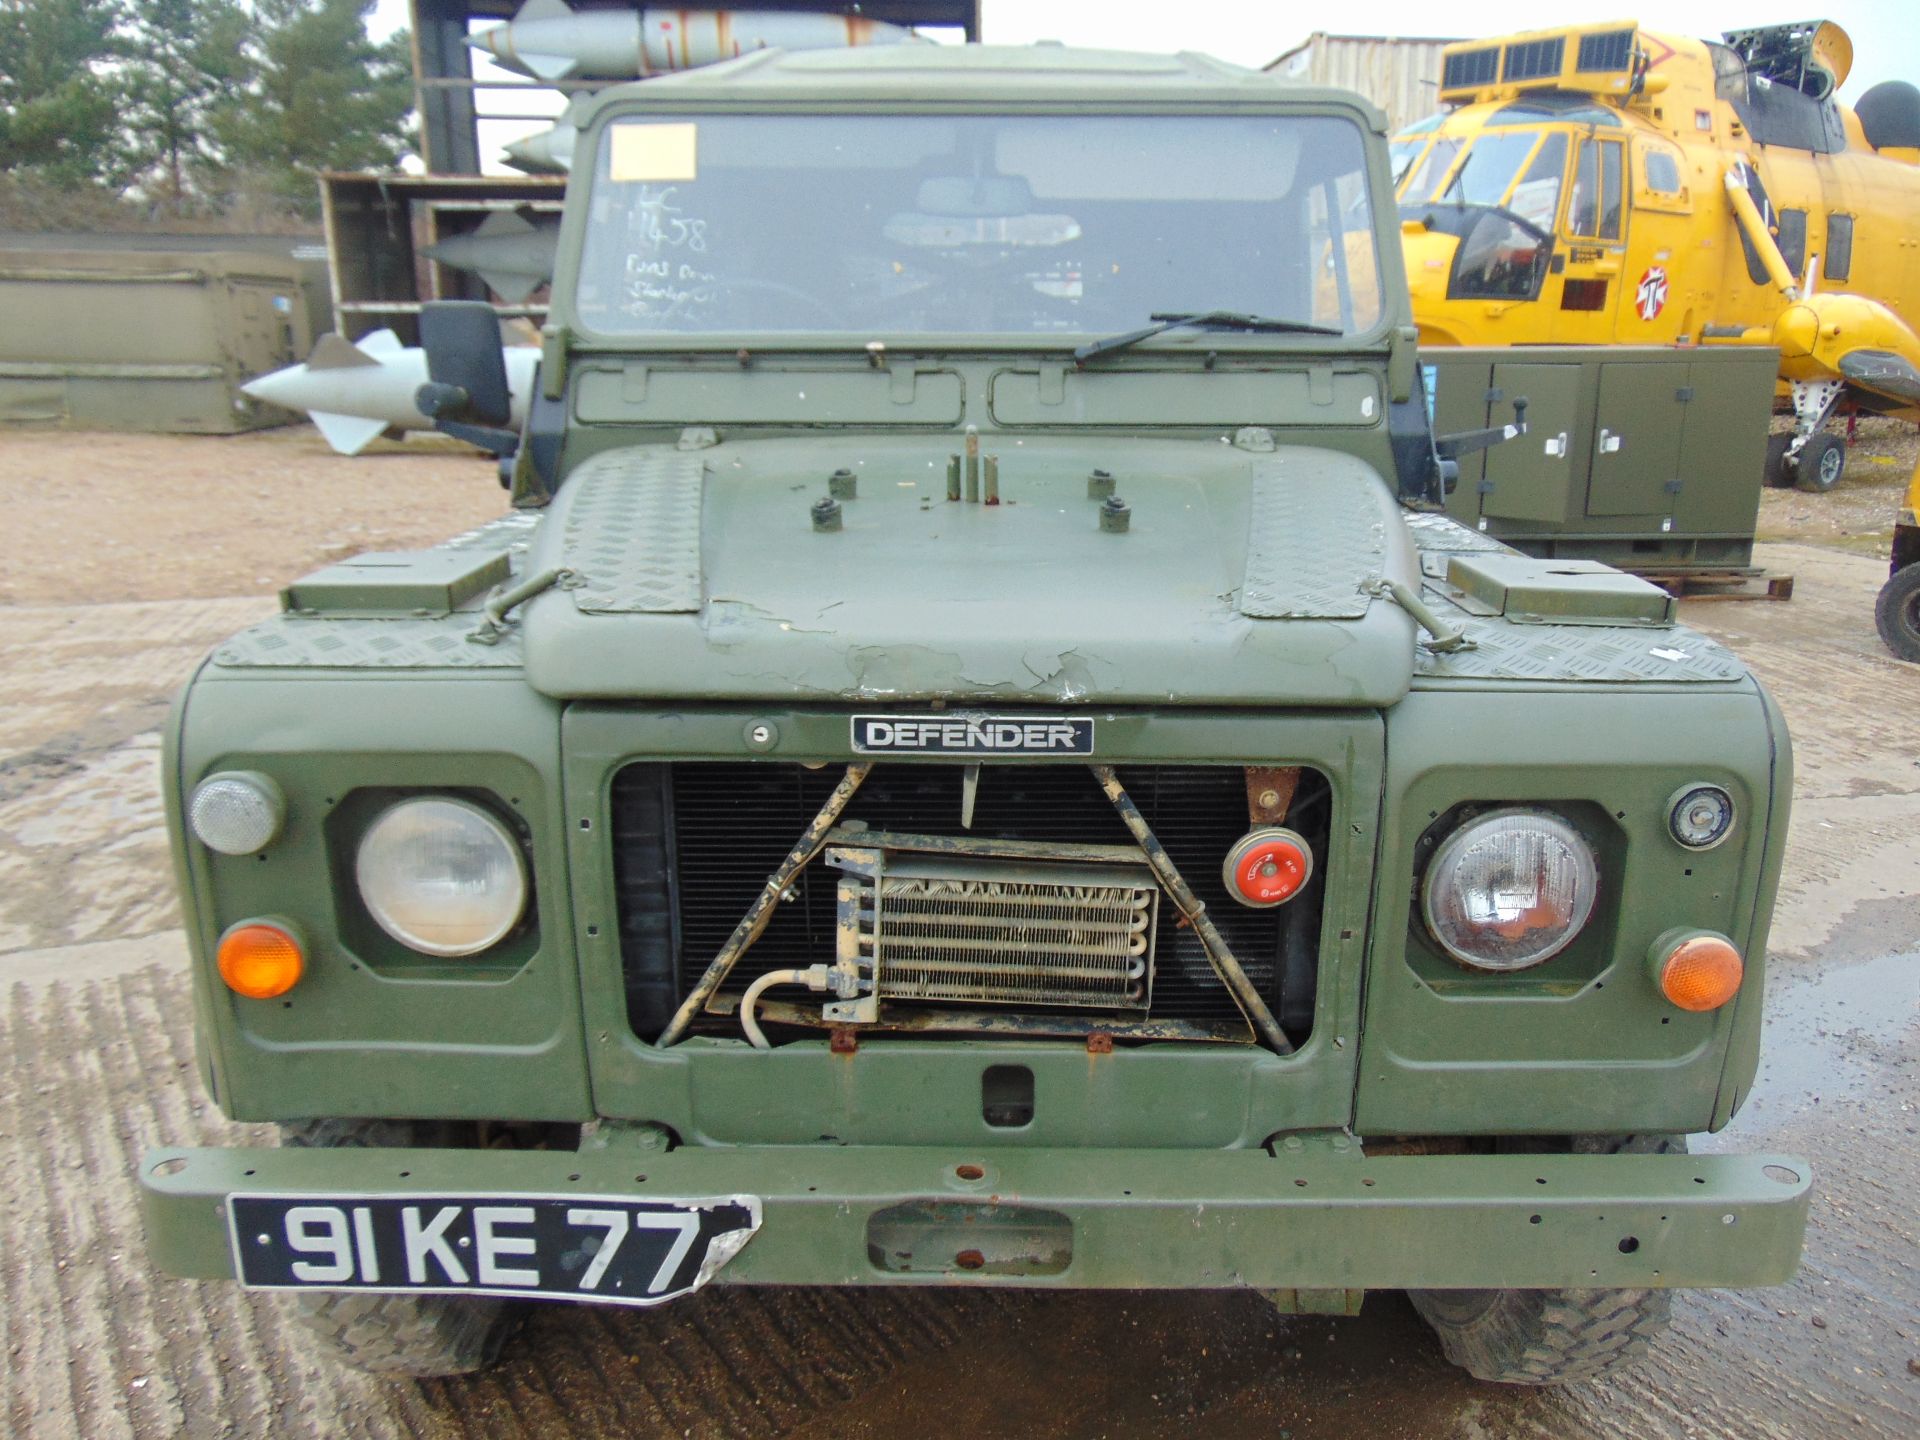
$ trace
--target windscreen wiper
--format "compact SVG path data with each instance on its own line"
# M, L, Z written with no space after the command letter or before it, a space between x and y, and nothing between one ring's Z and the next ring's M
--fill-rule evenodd
M1217 328L1258 332L1311 334L1338 336L1345 333L1338 328L1301 321L1255 315L1248 313L1216 310L1204 312L1153 313L1149 317L1154 323L1146 327L1089 342L1073 350L1074 361L1082 363L1095 356L1125 348L1158 334L1181 327Z

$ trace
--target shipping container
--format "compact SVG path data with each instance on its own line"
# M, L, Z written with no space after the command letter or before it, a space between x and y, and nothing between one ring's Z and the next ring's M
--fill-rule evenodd
M1362 94L1387 113L1389 134L1440 109L1437 95L1443 46L1454 42L1447 38L1335 35L1316 31L1303 43L1281 54L1264 68L1269 72L1299 81L1351 90Z

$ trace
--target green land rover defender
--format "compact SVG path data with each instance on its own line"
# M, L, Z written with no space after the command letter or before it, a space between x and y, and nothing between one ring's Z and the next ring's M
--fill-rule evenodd
M1667 594L1595 563L1533 561L1439 514L1462 451L1528 441L1525 422L1436 437L1416 356L1380 115L1361 100L1190 57L933 45L792 55L775 52L600 94L581 133L531 416L509 434L496 330L484 306L428 307L426 410L502 455L512 512L431 551L362 555L291 584L281 614L220 646L180 697L164 756L205 1086L228 1117L281 1126L279 1149L155 1149L141 1166L151 1250L163 1271L285 1293L349 1364L403 1374L459 1373L489 1361L529 1297L645 1307L715 1284L1255 1288L1289 1310L1350 1314L1371 1287L1407 1288L1454 1360L1488 1380L1553 1383L1631 1359L1665 1320L1671 1287L1779 1284L1799 1261L1811 1174L1794 1156L1687 1153L1686 1135L1724 1128L1752 1084L1792 765L1782 715L1736 657L1677 623Z

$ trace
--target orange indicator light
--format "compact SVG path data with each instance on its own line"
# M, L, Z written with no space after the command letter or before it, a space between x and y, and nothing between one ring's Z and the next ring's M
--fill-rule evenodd
M1684 1011L1703 1012L1719 1008L1735 997L1742 982L1745 966L1738 950L1723 936L1695 932L1675 942L1657 962L1656 969L1661 990L1670 1002Z
M301 980L304 970L304 956L298 943L288 931L276 925L258 922L236 926L220 939L216 964L224 982L235 992L251 999L271 999L287 993Z

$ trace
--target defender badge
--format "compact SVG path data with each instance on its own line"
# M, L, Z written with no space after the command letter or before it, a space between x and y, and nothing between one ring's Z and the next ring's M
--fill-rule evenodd
M929 716L855 715L851 722L851 745L855 754L958 755L973 756L1088 756L1094 753L1094 721L1091 717L1014 716L955 713Z

